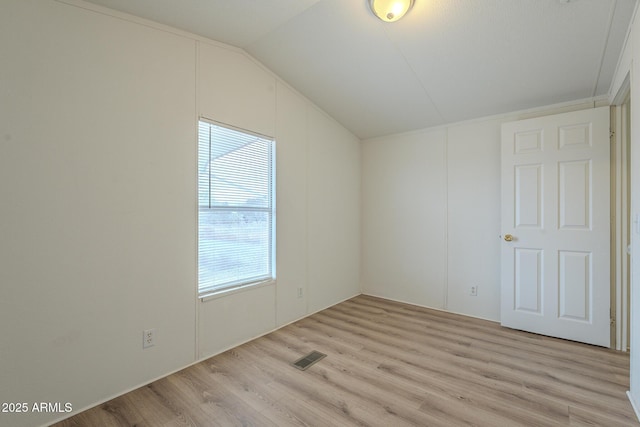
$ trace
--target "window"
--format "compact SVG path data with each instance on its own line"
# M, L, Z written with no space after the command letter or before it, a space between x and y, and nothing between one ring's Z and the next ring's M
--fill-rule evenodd
M200 296L260 282L274 278L274 230L275 226L274 209L274 141L262 136L206 122L199 121L198 167L198 198L199 202L198 237L198 276Z

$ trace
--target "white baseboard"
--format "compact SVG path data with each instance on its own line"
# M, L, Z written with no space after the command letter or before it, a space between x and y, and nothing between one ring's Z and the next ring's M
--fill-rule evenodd
M634 411L638 420L640 421L640 409L636 403L630 391L627 391L627 395Z

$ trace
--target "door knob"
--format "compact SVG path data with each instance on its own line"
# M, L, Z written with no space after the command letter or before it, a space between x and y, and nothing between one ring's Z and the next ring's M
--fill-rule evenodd
M511 234L508 234L504 235L504 240L508 242L514 241L513 240L513 236Z

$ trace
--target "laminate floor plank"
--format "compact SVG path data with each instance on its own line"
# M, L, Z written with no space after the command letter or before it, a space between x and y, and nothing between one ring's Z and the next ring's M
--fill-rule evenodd
M370 387L353 377L348 376L345 369L333 369L330 364L324 364L304 372L293 369L290 374L284 375L280 372L274 373L275 381L283 384L290 388L295 388L306 401L322 407L340 416L348 415L349 419L360 425L370 425L380 419L370 410L363 410L363 408L373 408L385 403L379 399L372 401L370 396L366 392ZM309 352L297 350L293 354L290 349L282 340L274 339L275 333L256 344L263 354L268 354L279 360L287 360L292 361L298 358L296 354ZM396 399L394 403L387 403L388 406L397 406L397 410L401 412L413 409L417 410L420 404L408 405L405 399ZM336 359L336 354L330 354L326 357Z
M403 348L398 345L402 332L398 331L396 335L387 334L387 342L391 346L386 350L391 352L397 347L402 350L399 354L403 355L406 359L400 360L406 364L418 365L424 371L431 369L436 361L445 361L444 365L440 364L438 370L454 378L458 369L468 368L464 381L472 381L469 371L481 377L488 377L500 382L501 386L512 385L519 385L526 386L530 390L535 390L557 399L561 398L567 394L572 397L567 398L567 404L573 404L582 407L597 407L602 411L607 412L616 417L617 411L622 410L628 406L628 402L619 400L620 393L606 387L607 383L601 382L596 385L580 376L572 376L570 381L562 381L563 371L558 370L552 374L544 371L531 373L521 369L515 369L494 363L483 365L481 359L474 358L471 353L460 353L453 350L443 342L438 342L437 349L427 348L418 343L409 341L410 345ZM387 328L382 326L378 327L372 325L369 321L358 316L346 313L341 309L330 315L325 313L326 316L349 323L352 329L364 331L372 330L384 334ZM425 357L432 366L420 366L420 361L416 359L416 353ZM597 393L599 399L589 399L589 391ZM526 366L527 360L517 359L520 364ZM379 347L376 352L381 353L386 351ZM549 382L543 377L548 377L554 381ZM597 386L597 390L589 389Z
M412 387L405 384L398 385L380 378L380 374L377 370L377 363L372 364L368 363L355 362L338 352L333 351L333 346L330 344L321 348L329 355L317 369L309 372L309 375L315 375L320 380L329 384L332 390L336 390L344 396L343 401L353 401L357 408L366 408L369 413L376 408L381 408L385 411L377 411L375 421L379 420L380 416L391 419L400 414L405 414L409 412L417 412L427 396L425 392L421 387ZM288 345L287 339L293 337L282 336L278 337L274 334L270 337L276 343ZM403 423L402 419L397 419L393 425Z
M448 342L444 337L430 336L429 343L437 343L439 349L444 351L455 357L462 357L466 359L465 364L473 360L491 362L499 366L516 370L519 374L530 373L536 376L547 375L550 366L539 363L537 358L532 358L530 354L523 354L519 357L501 357L502 362L498 363L497 356L491 356L491 352L481 352L475 351L476 345L472 348L466 345L460 345L454 342ZM590 377L594 377L591 369L573 370L573 372L564 365L561 369L556 370L554 379L558 382L563 382L565 385L582 389L587 389L594 384ZM606 395L615 395L621 384L627 386L628 380L621 381L619 377L609 375L612 380L606 379L597 383L599 393ZM373 329L377 328L367 320L352 320L352 324L366 328ZM389 327L381 326L377 331L388 334ZM414 336L420 336L413 331L409 331ZM358 315L344 314L346 317Z
M481 337L490 342L499 340L501 344L515 347L520 344L533 344L544 342L544 346L532 350L548 355L550 354L562 358L577 356L601 361L605 360L613 366L627 367L628 361L625 353L610 354L606 349L604 353L601 348L562 340L548 340L548 337L534 334L522 333L516 330L503 328L498 324L494 322L458 315L451 313L362 295L358 297L363 299L357 301L357 306L366 307L385 307L385 311L390 314L398 313L409 322L428 322L435 321L432 327L439 327L445 325L461 326L456 335L467 336L473 338L481 334L488 334ZM581 351L575 355L567 354L566 349L571 345L581 347ZM356 305L354 299L347 302ZM330 309L344 307L340 305Z
M609 370L618 367L624 372L628 369L628 356L624 353L618 353L612 354L605 349L562 340L550 340L546 337L534 334L523 334L519 331L503 328L498 324L493 322L461 316L450 313L394 302L389 302L389 306L386 312L388 318L398 318L404 322L406 327L413 324L434 330L441 330L448 334L452 333L456 338L471 339L476 344L486 343L498 349L503 348L513 351L523 351L534 355L551 356L560 360L571 361L578 364L591 363L595 361L607 361ZM355 310L359 308L380 306L380 301L362 295L363 303L355 304L352 300L333 308L342 310L349 307ZM581 348L579 353L567 352L567 347L576 346ZM527 346L531 344L537 344L544 342L545 346ZM478 334L482 334L483 340L477 340ZM387 323L386 317L382 322Z
M361 295L318 313L58 423L58 427L85 426L384 426L549 426L640 426L626 396L629 385L629 356L625 353L504 328L496 323L369 296ZM325 353L326 357L305 371L294 369L290 363L313 350Z

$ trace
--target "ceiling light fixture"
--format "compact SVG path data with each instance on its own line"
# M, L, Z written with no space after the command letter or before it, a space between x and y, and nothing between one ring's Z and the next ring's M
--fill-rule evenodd
M410 10L414 3L414 0L369 0L369 6L373 13L380 19L386 22L394 22L400 19Z

